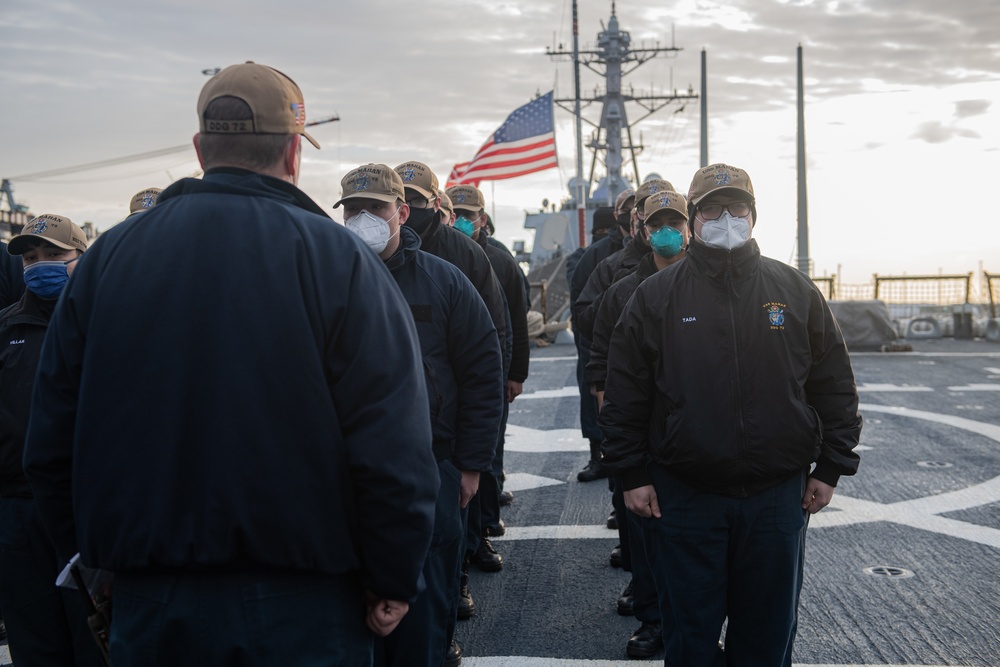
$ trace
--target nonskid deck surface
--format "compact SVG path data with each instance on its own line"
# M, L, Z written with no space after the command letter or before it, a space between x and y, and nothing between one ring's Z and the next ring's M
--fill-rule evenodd
M941 339L915 342L913 353L852 353L865 423L860 444L862 463L858 476L841 480L832 505L811 519L807 542L806 573L793 663L802 666L1000 666L1000 344ZM626 665L625 642L640 623L616 613L615 601L628 582L628 574L607 564L618 534L604 527L611 504L606 482L577 483L576 475L589 458L587 443L580 435L573 346L561 344L533 350L531 372L524 394L511 406L506 448L507 488L515 493L514 503L505 509L506 536L492 540L507 562L499 574L472 572L471 587L478 614L457 627L466 667L550 667Z
M1000 666L1000 344L942 339L916 342L912 353L852 353L865 422L860 446L862 462L858 476L841 480L832 505L811 519L807 543L806 574L793 662L801 667L907 666ZM504 570L493 575L472 570L471 587L477 611L473 619L458 622L465 667L606 667L628 665L624 644L639 622L616 614L615 601L628 582L628 574L607 564L618 534L604 527L611 501L605 480L580 484L575 477L589 457L587 442L580 436L573 345L559 344L532 350L531 375L511 409L506 444L507 487L516 498L504 511L507 535L492 540L505 559ZM0 646L0 664L10 664L5 645Z

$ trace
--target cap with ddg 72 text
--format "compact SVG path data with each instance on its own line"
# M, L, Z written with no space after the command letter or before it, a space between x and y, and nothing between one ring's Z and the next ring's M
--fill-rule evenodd
M688 194L688 199L691 205L698 205L707 195L723 190L734 190L749 194L751 203L754 199L754 193L752 184L748 174L744 170L721 163L717 163L699 170L693 177Z
M340 199L334 204L332 208L338 208L342 202L350 199L361 198L372 199L391 203L400 200L405 200L403 182L398 173L386 165L370 163L350 171L341 181L342 190Z
M447 193L452 201L453 207L457 210L479 211L485 209L485 201L482 192L477 188L471 185L457 185L447 189Z
M27 251L33 245L31 241L41 238L52 245L67 250L78 250L82 252L87 251L88 243L83 230L68 218L52 214L42 214L29 221L22 233L11 238L7 246L8 253L12 255L20 255Z
M306 117L303 96L298 86L288 76L273 68L248 61L246 63L227 67L210 79L203 88L199 97L198 110L201 133L303 135L315 148L320 148L320 144L305 131ZM212 101L221 97L234 97L246 102L253 113L250 120L205 119L205 110Z
M437 177L427 165L413 160L396 166L395 170L402 180L404 188L412 189L429 199L437 198L439 191L439 183Z

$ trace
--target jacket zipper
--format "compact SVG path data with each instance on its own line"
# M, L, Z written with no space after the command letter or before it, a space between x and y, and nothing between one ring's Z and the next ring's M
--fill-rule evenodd
M734 358L735 376L736 409L738 426L737 443L741 467L741 484L740 491L742 498L747 496L746 482L749 472L749 453L746 444L746 427L743 407L742 376L737 327L735 313L735 291L732 279L732 256L730 252L726 261L726 280Z

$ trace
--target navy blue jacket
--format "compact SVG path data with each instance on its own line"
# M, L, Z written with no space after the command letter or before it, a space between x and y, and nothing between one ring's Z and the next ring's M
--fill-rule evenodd
M500 284L484 251L470 237L442 223L440 212L432 218L424 229L419 231L422 250L447 261L457 267L473 284L484 301L496 328L501 350L507 350L513 344L509 339L508 314Z
M570 284L570 302L572 308L597 266L610 255L622 249L627 240L621 227L616 225L609 230L608 235L597 241L584 250L583 254L568 273L567 278Z
M615 325L630 298L639 285L647 278L658 271L653 253L649 253L640 262L635 271L617 281L601 296L599 301L594 304L597 312L592 330L591 349L591 356L585 371L586 382L600 391L604 390L607 373L607 357L609 342Z
M605 436L603 464L622 479L625 490L651 483L646 463L650 457L682 482L707 492L734 497L751 497L815 466L810 475L834 487L841 475L854 475L860 461L855 451L862 425L855 379L843 336L824 297L808 277L786 264L761 256L755 239L731 252L691 242L685 259L647 278L636 289L612 332L608 354L605 402L597 420Z
M432 532L439 478L433 454L428 404L416 332L410 310L383 263L353 234L331 220L302 191L283 181L236 168L207 171L203 180L183 179L162 192L156 207L124 221L100 237L82 258L58 304L42 349L24 458L25 470L59 553L65 557L78 547L85 564L115 571L283 570L340 573L359 570L362 586L382 597L413 601L423 586L421 573Z
M524 297L526 311L530 308L531 294L531 287L530 282L526 274L517 267L523 284L525 299ZM514 257L513 254L507 246L492 236L487 236L486 240L488 244L503 251L509 256ZM517 263L515 259L515 266Z
M26 289L20 300L0 311L0 497L31 497L31 490L22 468L22 463L25 435L28 425L31 395L43 341L56 301L43 299Z
M508 251L489 243L489 236L481 232L475 240L484 250L502 289L508 311L511 355L507 379L522 383L528 378L529 369L530 347L527 330L527 313L526 294L523 287L524 274Z
M419 338L428 393L435 455L438 460L449 458L459 470L490 472L501 421L504 390L502 359L495 328L485 305L472 284L454 265L420 250L420 240L417 233L404 225L400 229L400 249L385 262L411 309Z
M23 267L20 258L9 254L5 243L0 243L0 310L18 301L26 289L23 280Z

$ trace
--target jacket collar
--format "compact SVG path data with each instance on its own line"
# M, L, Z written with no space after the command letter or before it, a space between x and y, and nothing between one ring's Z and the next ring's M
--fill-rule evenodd
M731 280L739 280L753 273L759 265L760 255L759 247L755 239L751 238L748 242L731 251L706 245L698 241L692 241L688 246L687 257L698 272L713 280L724 281L727 277Z
M189 178L182 179L172 184L160 194L157 201L161 203L174 197L186 194L209 192L219 192L250 196L261 196L285 202L325 217L331 216L296 186L286 181L244 169L233 167L218 167L207 170L201 179Z
M626 238L621 227L616 224L616 225L609 230L607 237L611 245L616 248L620 248L624 247Z
M641 259L635 271L640 280L644 280L654 274L658 271L655 262L654 254L651 252Z
M399 236L400 242L396 252L390 258L385 261L386 267L393 273L411 261L419 250L421 244L421 240L418 233L404 224L399 227Z
M4 316L4 320L9 324L37 324L44 325L48 323L53 314L57 299L47 300L38 296L26 288L20 300L10 306L4 311L0 311Z

